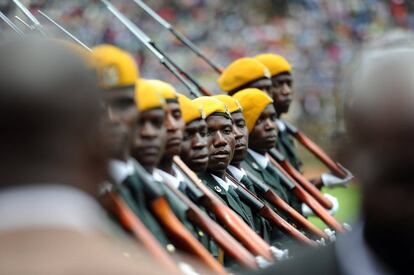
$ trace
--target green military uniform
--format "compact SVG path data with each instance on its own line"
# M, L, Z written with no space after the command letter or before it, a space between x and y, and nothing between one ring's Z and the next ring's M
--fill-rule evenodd
M163 246L166 246L170 244L166 235L152 214L147 208L144 187L137 174L128 176L121 184L115 185L115 191L137 216L142 222Z
M253 213L254 217L255 227L259 229L259 230L258 234L267 242L272 245L280 245L279 241L285 236L281 231L264 218L259 215L257 215ZM240 180L241 183L251 192L259 197L260 197L260 194L259 194L254 186L253 182L247 177L249 176L244 175ZM234 176L230 171L227 172L231 175Z
M298 156L293 138L290 135L286 129L280 130L282 129L279 129L277 142L276 143L276 147L278 151L282 153L293 167L297 170L300 171L301 169L302 163ZM279 125L279 123L283 123L283 121L281 121L277 124Z
M203 244L207 243L206 238L208 239L205 233L196 226L189 221L187 217L187 212L189 207L176 196L172 190L164 185L168 183L162 183L163 179L154 180L154 184L157 184L165 193L168 202L172 210L176 216L191 233L196 238ZM181 181L178 190L181 192L185 192L185 183Z
M249 226L255 230L255 225L252 212L250 208L242 202L237 194L230 185L228 191L227 191L216 181L212 175L206 172L202 173L198 174L199 177L207 187L213 191L223 202L240 216Z
M272 188L273 191L281 198L290 205L297 211L301 214L301 206L302 204L292 190L288 190L287 186L284 186L279 177L275 172L275 168L269 163L267 168L263 170L249 152L246 158L242 163L242 167L249 173L251 173L256 177L260 179Z
M252 212L250 208L241 201L234 189L230 186L228 191L226 192L214 178L212 175L206 172L198 173L200 179L209 189L213 191L221 201L239 215L252 229L256 231L255 224ZM224 254L224 265L228 267L234 266L236 264ZM209 248L215 257L218 257L218 248L216 244L212 243ZM211 217L216 220L214 216L210 213Z

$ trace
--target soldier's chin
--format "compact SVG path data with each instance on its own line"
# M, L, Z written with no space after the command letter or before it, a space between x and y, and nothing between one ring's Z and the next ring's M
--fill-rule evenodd
M288 112L290 107L290 103L287 103L283 104L279 104L278 106L274 106L276 107L276 111L278 114L278 115L287 113Z

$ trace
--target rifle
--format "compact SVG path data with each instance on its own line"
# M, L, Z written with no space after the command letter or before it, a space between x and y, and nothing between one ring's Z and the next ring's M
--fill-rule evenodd
M172 25L160 16L153 10L141 0L132 0L140 7L149 15L153 18L162 26L169 31L182 43L186 46L192 51L199 57L203 60L218 73L221 74L224 70L219 66L212 60L203 54L200 49L181 33L174 29Z
M136 216L132 211L114 192L111 191L106 193L102 199L109 204L109 210L118 218L120 222L126 230L130 231L136 240L145 247L147 251L154 256L154 258L168 270L175 273L180 273L179 269L175 263L166 252L156 239L140 220Z
M161 64L165 67L189 90L190 94L196 97L201 94L195 91L191 85L192 84L196 86L199 92L203 94L212 94L204 88L191 76L183 70L175 63L157 46L155 42L148 37L142 30L129 19L125 16L114 6L107 0L101 0L102 3L104 3L108 10L126 27L133 33L135 37L139 39L148 50L155 55L155 57L159 60ZM186 80L187 78L191 83L191 84ZM185 78L181 77L184 76Z
M319 190L303 176L300 172L295 169L283 155L274 148L272 148L269 152L273 159L277 161L289 175L293 177L297 182L301 184L303 188L313 196L321 205L327 209L331 209L333 206L331 202L327 198L323 196L322 192Z
M178 190L172 187L166 178L163 177L163 180L165 180L167 188L168 188L182 201L186 204L189 208L186 213L189 220L210 236L223 250L227 254L242 266L248 268L253 269L257 268L257 264L255 259L253 255L248 251L226 231L214 221L199 209L199 207L192 202L189 198Z
M221 264L199 243L177 218L171 209L164 195L163 191L155 186L151 177L141 165L136 162L135 165L139 176L146 189L149 200L149 205L152 212L157 218L160 223L175 246L188 253L195 256L209 268L214 272L218 274L226 274L225 270Z
M174 162L178 167L202 193L199 200L208 210L215 214L217 218L231 233L238 240L250 251L256 256L262 256L267 260L272 261L273 257L271 253L270 246L258 235L233 211L229 208L213 194L210 191L200 180L194 172L188 168L182 160L178 156L174 156Z
M264 218L283 231L290 236L297 240L306 245L312 246L316 246L316 243L304 235L295 228L276 213L268 206L264 203L254 194L247 189L238 181L233 177L226 172L226 176L235 184L235 190L242 200Z
M0 18L14 31L21 37L25 36L24 35L24 34L12 21L8 19L6 15L2 12L0 10Z
M272 158L268 153L267 156L273 165L282 181L290 185L294 193L299 199L310 207L314 212L317 215L331 228L338 232L345 233L346 231L342 225L332 216L328 213L326 209L318 203L318 201L303 189L301 185L297 184L295 180L281 167L277 161Z
M319 238L323 238L328 240L329 238L325 233L309 221L302 215L298 212L282 199L267 185L250 173L246 171L248 177L253 183L259 191L263 198L268 202L278 209L286 213L297 225L301 227L305 230Z
M342 166L332 160L322 149L301 131L289 123L284 120L288 133L291 135L300 143L306 148L315 156L329 168L332 173L341 178L344 178L350 176L348 172L343 169L342 170Z
M63 32L73 40L88 51L90 52L92 51L91 48L90 48L76 37L62 26L53 19L40 10L37 11L45 18L56 26Z
M33 14L18 0L13 0L13 1L17 6L30 20L33 24L33 28L39 32L42 36L47 37L47 35L43 28L43 27ZM19 18L24 24L26 24L24 21ZM30 28L32 28L31 25Z

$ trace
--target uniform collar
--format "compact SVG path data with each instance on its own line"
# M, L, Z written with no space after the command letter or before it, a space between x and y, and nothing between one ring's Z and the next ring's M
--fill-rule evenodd
M43 184L35 185L6 189L0 193L0 230L12 230L32 228L68 228L84 232L94 232L98 231L103 232L110 233L113 228L105 212L93 197L79 189L70 186L59 184Z
M240 169L232 165L230 165L227 167L230 172L234 177L236 180L240 182L243 177L247 175L244 169L242 168L240 168Z
M260 167L261 168L265 170L269 163L269 161L266 156L260 154L250 149L248 149L248 152L251 156L257 163Z
M277 126L279 131L283 132L286 131L286 126L284 122L282 121L284 120L278 119L276 121Z
M134 174L134 165L132 159L128 159L127 162L122 161L113 159L114 160L110 160L109 165L109 173L111 177L115 182L116 184L120 184L129 176L133 174Z
M220 178L212 174L211 175L222 188L227 192L229 190L230 184L227 178L226 177L226 181L224 181Z
M174 189L178 189L182 180L182 178L180 180L180 176L183 177L179 174L177 172L177 176L174 176L160 169L156 168L155 167L153 174L154 174L154 178L160 181L164 182L163 178L165 178L168 184L174 188Z

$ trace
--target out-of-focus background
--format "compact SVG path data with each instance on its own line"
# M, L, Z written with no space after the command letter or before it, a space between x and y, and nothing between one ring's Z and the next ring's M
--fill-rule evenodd
M414 2L401 0L384 1L376 0L265 0L256 1L224 0L147 0L145 2L171 23L220 65L225 66L234 59L264 52L272 52L284 55L294 65L294 76L295 100L288 118L330 153L334 154L337 142L343 129L341 121L341 109L344 93L341 89L341 75L346 64L364 41L393 29L414 29ZM41 8L87 44L91 46L101 43L112 43L128 50L134 55L140 67L141 75L150 78L159 78L170 81L180 90L185 91L181 84L174 79L158 62L106 9L99 0L36 0L30 1L24 0L23 3L30 7L34 15ZM204 85L210 89L219 92L216 84L217 74L146 14L131 0L114 0L110 1L135 22L186 70L191 72ZM347 190L341 189L330 192L340 198L341 207L337 217L348 222L353 217L358 205L358 195L357 186ZM323 169L318 162L301 150L305 163L304 172L308 175L315 175ZM0 0L0 9L8 15L19 14L10 0ZM0 28L7 28L1 23Z

